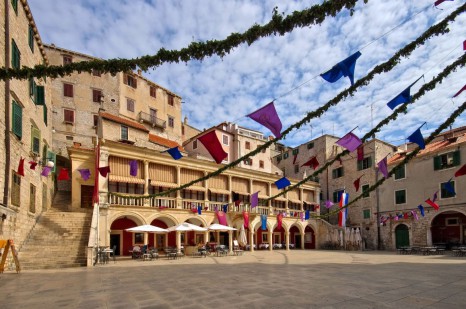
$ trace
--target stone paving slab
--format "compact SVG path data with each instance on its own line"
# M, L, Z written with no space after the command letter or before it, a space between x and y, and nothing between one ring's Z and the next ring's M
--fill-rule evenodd
M176 260L161 259L152 261L142 261L119 258L117 262L85 268L24 271L19 274L8 272L0 274L1 308L243 308L460 308L466 308L466 257L399 255L389 252L363 252L282 250L270 252L266 251L246 252L243 256L209 257L201 259L186 257Z

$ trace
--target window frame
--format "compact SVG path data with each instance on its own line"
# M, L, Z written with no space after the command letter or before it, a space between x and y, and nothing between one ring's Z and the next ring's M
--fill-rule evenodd
M19 140L23 139L22 138L22 115L23 107L18 103L14 100L12 100L12 131L14 135L18 137Z
M124 84L132 88L137 89L137 81L136 77L130 74L124 74Z
M131 99L132 98L127 98L127 103L126 105L127 111L132 112L134 113L135 109L135 100Z
M16 15L18 15L18 0L11 0L11 3Z
M11 199L11 204L15 206L20 207L21 203L21 176L18 174L13 170L12 171L12 177L11 196L10 201Z
M338 167L332 170L332 179L336 179L340 178L344 176L344 168L345 167L341 166L339 167Z
M12 49L11 58L11 65L13 69L20 69L21 67L21 53L14 39L12 39L12 44L11 51Z
M333 203L337 203L340 202L342 192L343 194L345 190L344 189L340 189L338 190L334 190L333 193Z
M297 149L293 149L292 152L293 155L297 155L299 152L299 148L295 148Z
M446 152L433 157L434 169L434 171L441 170L449 169L460 165L461 163L461 158L459 149L454 151ZM451 164L447 163L450 161L450 155L451 157ZM447 161L444 164L443 161ZM445 160L442 159L445 158Z
M407 204L407 190L405 189L401 189L399 190L395 190L394 193L394 199L395 205L400 205ZM397 192L404 192L404 202L398 202L397 199Z
M103 91L100 89L92 89L92 101L95 103L102 103L101 101L103 97Z
M357 163L357 169L358 171L368 169L372 167L372 157L370 156L366 157L364 157L363 160L358 160Z
M101 73L102 75L101 71L96 69L92 69L92 76L101 77Z
M174 106L174 96L171 94L167 94L167 104L170 106Z
M245 149L250 150L251 149L251 145L250 141L245 141Z
M63 85L63 95L64 97L68 97L73 98L74 96L74 85L72 83L68 83L64 82Z
M294 173L297 174L299 173L299 164L295 164L294 167Z
M36 195L37 191L36 186L31 183L30 184L30 188L29 205L29 210L27 210L31 213L35 213L36 211Z
M121 125L120 128L120 139L126 141L130 140L129 139L129 127L127 126Z
M369 184L363 184L361 187L362 193L362 197L363 199L371 197L370 196L370 192L364 192L369 190L370 186Z
M284 152L283 157L283 159L287 159L289 157L289 153L288 152Z
M65 65L73 63L73 57L70 55L62 55L63 66L64 65Z
M168 120L167 123L168 121L168 126L172 128L174 128L174 117L170 116L168 116Z
M197 149L198 147L197 139L193 140L193 149Z
M229 144L229 136L224 134L222 134L222 142L223 144L228 146Z
M149 93L151 97L156 98L157 98L157 87L153 86L149 86Z
M394 171L393 177L395 181L398 180L406 179L406 164L405 164L400 167L396 168ZM401 170L403 171L402 175L400 178L399 174Z
M265 168L264 165L265 167L265 162L263 160L259 160L259 168L264 169Z
M371 217L371 210L369 209L363 209L363 219L370 219Z
M74 124L75 122L75 111L71 109L67 109L65 108L63 109L64 113L64 123L70 124Z
M38 155L40 154L40 148L41 132L36 126L32 125L31 126L31 152Z
M307 149L310 149L314 148L314 142L311 142L307 144Z

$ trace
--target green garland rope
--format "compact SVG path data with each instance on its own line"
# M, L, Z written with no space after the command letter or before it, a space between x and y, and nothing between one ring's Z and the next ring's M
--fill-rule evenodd
M408 57L417 47L422 45L431 37L444 34L449 32L448 27L448 23L455 20L456 17L466 9L466 3L465 3L439 23L431 27L427 30L419 37L401 49L387 61L377 66L364 77L359 80L353 85L339 93L337 96L316 110L308 113L303 119L295 123L282 132L282 136L268 141L259 147L234 161L200 178L178 187L154 194L141 196L133 196L115 193L108 193L116 196L138 199L162 196L165 196L169 194L186 188L197 183L218 175L227 170L236 166L244 160L257 154L288 135L293 129L298 129L303 125L307 123L312 119L320 116L332 106L336 105L345 98L354 94L358 88L369 84L376 74L387 72L394 68L399 62L402 57Z
M311 217L316 218L327 217L333 215L337 213L342 209L347 208L356 202L363 197L363 195L374 190L382 184L395 173L396 169L401 167L407 163L412 159L422 150L418 147L416 149L406 155L404 159L389 172L387 178L383 177L380 179L366 191L357 196L357 197L341 208L323 215L314 215ZM438 127L425 141L426 146L441 132L449 127L455 120L459 116L463 113L466 108L466 102L462 102L464 103L456 109L445 122Z
M339 12L345 8L349 10L351 15L358 0L330 0L301 11L296 11L285 17L278 13L277 8L274 9L272 18L268 23L262 26L255 24L243 33L233 33L223 40L209 40L205 42L191 42L188 47L178 50L167 50L162 48L154 55L148 55L132 59L116 59L83 61L60 66L54 66L38 65L32 68L26 67L19 69L0 69L0 80L11 79L27 79L31 77L41 77L48 76L54 78L61 77L76 72L90 72L97 70L103 73L109 73L114 75L119 72L125 72L134 70L138 67L144 71L161 65L165 63L172 63L187 62L191 60L200 60L215 55L222 57L229 53L236 47L244 43L250 45L261 38L273 35L283 35L297 28L309 27L320 24L329 16L335 17ZM367 4L368 0L362 1Z

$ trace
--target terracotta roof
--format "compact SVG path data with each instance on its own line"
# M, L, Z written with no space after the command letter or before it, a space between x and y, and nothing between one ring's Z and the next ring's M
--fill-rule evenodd
M143 125L137 122L124 118L118 116L103 112L100 112L100 114L103 118L122 124L141 130L147 132L149 132L149 130Z
M185 151L184 150L178 143L168 139L158 136L157 135L149 134L149 141L166 147L170 148L179 147L177 148L181 151Z
M421 150L417 155L417 157L422 156L433 153L439 152L446 149L451 148L460 144L466 142L466 135L465 134L448 139L446 139L428 144L425 149ZM396 153L395 155L388 159L388 164L393 164L401 160L406 156L406 151L401 153Z

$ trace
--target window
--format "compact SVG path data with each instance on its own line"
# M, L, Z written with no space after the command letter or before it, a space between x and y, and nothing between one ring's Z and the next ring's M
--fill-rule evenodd
M21 176L17 174L17 173L13 171L12 176L12 180L11 197L11 201L12 205L19 206L20 206L20 196L21 180Z
M448 226L458 226L459 224L459 220L456 216L455 218L446 218L445 225Z
M92 89L93 102L97 103L101 103L101 100L103 97L102 91L97 89Z
M14 10L17 16L18 14L18 0L11 0L11 3Z
M35 36L34 31L32 25L29 25L28 38L28 43L30 48L33 53L34 53L34 34Z
M299 148L295 148L297 149L293 149L292 153L294 154L292 155L297 155L299 152Z
M12 53L11 64L13 69L20 69L20 61L21 55L19 50L14 40L12 38Z
M33 77L29 77L29 93L30 97L34 99L35 90L36 86L36 84Z
M125 84L133 88L137 88L137 82L136 78L130 75L125 74L124 77L124 84Z
M64 83L64 96L67 97L71 97L75 96L73 94L73 84Z
M366 185L362 185L362 191L363 195L362 196L363 198L367 198L370 197L369 186L369 184L364 184Z
M144 233L134 233L134 244L144 244Z
M48 123L48 116L47 107L44 103L43 107L43 111L44 123L47 127Z
M174 118L170 116L168 116L168 126L172 128L174 128Z
M445 169L460 165L460 152L458 151L448 153L444 154L434 157L434 170L438 170Z
M406 172L405 173L405 168L406 166L404 165L400 167L395 169L394 176L394 178L395 180L402 179L406 178L405 174Z
M334 191L333 194L333 201L334 203L338 203L340 200L341 196L344 191L345 190L336 190L338 191Z
M262 168L263 170L264 166L264 162L265 161L261 160L259 162L259 168Z
M69 123L73 124L74 122L74 110L72 110L64 109L64 121L65 123Z
M30 195L29 202L30 200L29 207L29 212L34 213L35 213L36 205L35 206L36 196L36 187L32 184L30 184Z
M248 149L248 151L251 147L250 143L251 142L247 141L245 143L245 149Z
M93 127L97 127L98 126L98 122L99 116L97 115L93 115Z
M314 143L312 142L307 144L307 149L312 149L314 147Z
M405 204L406 202L406 190L399 190L395 191L395 204Z
M451 180L453 181L441 183L440 197L443 199L446 198L450 198L455 197L455 181Z
M135 101L131 99L127 99L127 110L131 112L134 112L135 108Z
M157 88L153 86L150 86L150 96L156 98L156 96Z
M168 94L168 105L173 106L174 106L174 96L170 94Z
M372 166L372 162L371 157L367 157L360 161L357 161L357 168L358 170L362 170L370 168Z
M339 178L344 176L344 171L343 167L339 167L337 168L332 170L332 175L333 179Z
M370 209L367 209L363 210L363 218L366 219L370 219Z
M263 148L262 150L261 148L261 153L266 153L267 148ZM257 145L256 148L258 148L262 146L263 145Z
M63 65L71 64L72 62L72 57L69 55L63 55Z
M34 100L35 105L45 105L45 87L36 85L35 87Z
M128 140L128 127L124 126L121 126L121 140Z
M288 152L285 152L283 155L283 159L287 159L289 156Z
M42 164L45 165L46 165L48 160L47 159L48 148L47 144L44 144L42 151Z
M252 159L248 158L244 160L243 161L244 165L252 166L253 163Z
M40 150L40 143L41 133L39 129L34 126L31 126L31 151L36 154L39 154Z
M193 149L197 149L198 145L197 143L197 139L193 141Z
M264 232L262 234L262 242L264 243L268 243L268 233Z
M92 75L95 76L100 77L101 76L101 72L99 70L93 69L92 70Z
M278 163L282 160L282 156L280 155L276 157L277 163Z
M229 145L229 137L227 135L223 135L222 139L223 137L223 144L225 145Z
M299 165L294 165L294 170L295 174L299 173Z
M15 135L20 139L22 138L22 108L19 104L14 101L12 103L12 130Z

